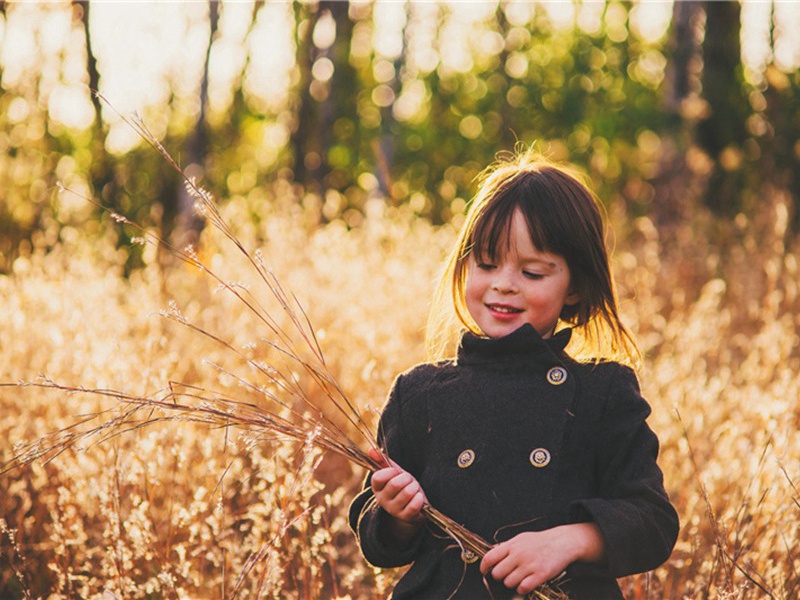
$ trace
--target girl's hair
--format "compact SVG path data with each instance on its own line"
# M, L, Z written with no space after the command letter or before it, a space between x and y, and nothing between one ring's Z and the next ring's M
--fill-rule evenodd
M583 360L614 359L636 365L641 357L634 338L619 316L618 302L605 243L604 225L599 203L587 186L567 168L553 163L531 151L525 151L491 165L482 174L478 192L473 200L436 292L428 320L426 341L429 358L436 360L453 356L458 338L465 328L477 334L482 334L467 310L465 295L468 259L471 253L494 258L504 250L498 245L508 243L512 217L517 209L522 212L536 250L563 256L569 268L572 288L580 296L577 304L564 307L560 318L564 326L573 326L573 340L570 345L572 355Z

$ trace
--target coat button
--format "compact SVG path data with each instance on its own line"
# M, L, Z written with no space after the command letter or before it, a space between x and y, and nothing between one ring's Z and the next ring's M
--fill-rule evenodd
M543 448L538 448L532 451L529 458L531 463L534 467L540 468L544 467L550 463L551 457L549 451Z
M567 372L565 368L559 366L555 366L548 370L546 377L549 383L553 385L560 385L566 381L567 377Z
M473 463L475 458L475 454L472 449L465 450L458 456L457 463L460 468L467 468Z

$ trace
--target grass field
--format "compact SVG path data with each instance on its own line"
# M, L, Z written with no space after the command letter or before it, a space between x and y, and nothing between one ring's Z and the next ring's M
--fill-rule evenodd
M758 220L719 225L701 222L669 232L657 231L650 221L615 218L616 248L614 258L626 322L632 326L646 354L641 376L643 392L655 409L649 421L662 440L660 460L669 492L681 516L682 530L672 558L658 570L622 581L628 598L796 598L800 593L800 384L798 253L784 243L788 213L779 195L766 202ZM1 517L0 597L87 598L378 598L387 596L397 572L372 570L361 558L346 523L347 506L365 473L339 458L272 439L175 422L154 425L0 475ZM33 380L41 374L59 383L151 394L173 380L255 398L225 370L237 368L224 347L158 315L173 302L187 318L243 349L264 334L248 312L194 268L145 252L146 267L125 278L112 234L88 241L72 229L58 248L46 254L35 250L15 261L13 274L0 277L0 381ZM451 227L437 229L400 211L374 203L362 228L350 231L338 222L319 227L297 204L275 209L257 225L249 218L254 208L231 201L224 214L248 247L259 248L281 282L295 292L316 329L329 366L348 395L373 424L395 374L423 359L423 325L439 265L455 234ZM0 460L12 458L15 443L33 440L77 422L80 415L115 406L107 397L4 386L0 393ZM248 269L221 240L208 231L200 255L229 281L247 280Z

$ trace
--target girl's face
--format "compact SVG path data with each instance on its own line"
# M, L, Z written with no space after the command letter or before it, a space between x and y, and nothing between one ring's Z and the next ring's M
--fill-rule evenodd
M539 251L534 247L524 218L518 209L513 215L507 242L501 241L495 260L470 254L465 292L467 309L475 322L484 334L492 339L507 335L526 323L530 323L544 339L551 337L564 306L576 304L580 298L571 289L570 271L564 258L558 255Z

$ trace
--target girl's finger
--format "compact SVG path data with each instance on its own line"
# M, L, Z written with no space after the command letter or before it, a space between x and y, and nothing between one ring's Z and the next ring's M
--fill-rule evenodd
M517 588L517 593L524 596L528 594L541 585L545 583L546 580L534 573L527 576L521 581Z
M371 459L385 468L390 466L385 455L377 448L370 448L367 450L367 454Z
M417 494L421 493L421 488L417 482L410 476L399 476L392 483L393 486L396 480L398 487L397 491L394 495L394 498L399 502L406 504L410 503Z
M485 576L491 569L508 555L508 551L502 544L494 547L486 553L481 562L480 566L480 570Z
M384 487L385 492L393 497L395 497L399 495L410 486L418 485L412 475L402 471L396 474L388 481Z
M410 501L407 506L408 509L416 518L421 512L426 500L424 493L420 490Z
M424 502L424 496L421 491L420 491L411 498L409 502L405 504L405 505L399 514L399 518L409 521L417 521L420 517L420 512Z
M520 585L527 575L522 569L518 568L512 570L502 578L505 586L510 589L515 589Z
M382 491L390 481L398 475L398 472L394 469L390 468L387 468L374 472L371 478L371 485L375 491Z
M516 587L510 585L505 581L511 577L510 581L514 581L513 573L516 571L516 565L509 559L505 559L498 562L490 571L492 577L499 581L503 581L507 587ZM523 579L520 575L519 580Z

